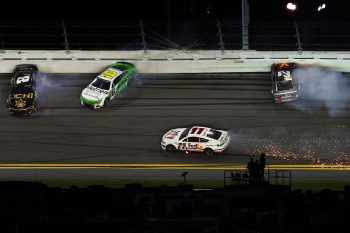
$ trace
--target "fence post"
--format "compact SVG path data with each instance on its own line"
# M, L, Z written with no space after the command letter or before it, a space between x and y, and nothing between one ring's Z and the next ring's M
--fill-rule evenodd
M242 0L242 49L244 50L248 50L249 48L249 11L249 7L248 0Z
M171 27L172 29L171 18L171 1L169 0L167 0L167 4L166 2L167 6L167 31L169 40L173 39L172 38Z
M221 51L222 55L224 53L225 47L224 49L223 34L221 28L221 24L219 20L217 20L218 35L219 39L219 44Z
M297 39L297 43L296 46L297 44L298 53L301 54L302 54L302 44L300 40L300 36L298 24L296 20L295 19L294 24L296 32L296 35L295 35Z
M61 23L62 23L63 32L64 40L65 50L67 54L70 53L69 49L69 45L68 38L67 34L64 20L63 19Z
M291 175L291 171L289 171L289 186L291 189L292 182Z
M144 52L145 55L147 52L147 45L145 37L147 35L144 32L144 25L142 21L143 20L139 20L139 25L141 32L140 37L141 35L142 41L142 43L141 44L143 48Z
M0 34L1 38L1 44L0 53L4 53L5 49L5 48L4 33L3 33ZM0 25L0 27L2 30L1 29L2 32L5 31L1 28L3 28L3 25Z
M307 47L308 45L308 31L309 23L306 21L304 21L302 25L302 31L303 45Z

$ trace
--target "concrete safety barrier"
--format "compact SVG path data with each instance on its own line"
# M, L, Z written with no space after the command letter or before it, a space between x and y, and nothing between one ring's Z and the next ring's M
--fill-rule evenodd
M300 54L296 51L286 51L280 52L274 51L232 50L223 51L217 50L213 50L181 51L177 50L119 51L38 51L26 50L22 51L12 50L4 50L0 52L0 73L11 73L16 64L36 64L41 72L52 73L98 73L107 66L117 61L127 61L135 64L140 73L221 73L244 72L269 72L272 63L283 62L296 62L305 65L326 66L341 72L350 72L350 52L337 52L307 51Z

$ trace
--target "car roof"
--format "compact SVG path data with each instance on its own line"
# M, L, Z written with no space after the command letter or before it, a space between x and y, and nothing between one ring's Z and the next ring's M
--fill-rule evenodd
M290 72L286 73L288 72L285 72L289 70L279 70L280 73L281 71L281 75L278 76L278 72L276 72L274 76L275 76L276 79L274 79L275 82L279 82L292 81L293 79L293 77L291 73Z
M100 74L99 73L98 77L109 81L113 81L115 78L120 77L123 72L124 71L115 68L109 67Z
M198 126L194 126L192 127L191 127L187 136L190 137L196 137L200 136L202 137L206 137L207 131L208 133L211 129L212 128Z
M31 76L33 75L33 71L27 70L18 70L17 72L16 70L15 76L14 74L15 78L27 76Z

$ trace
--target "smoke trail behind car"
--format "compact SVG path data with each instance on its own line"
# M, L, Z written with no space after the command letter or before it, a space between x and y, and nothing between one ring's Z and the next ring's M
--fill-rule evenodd
M39 78L36 89L37 93L38 108L37 115L55 115L60 114L64 112L66 114L73 109L80 109L81 107L79 99L80 94L83 89L97 74L55 74L39 73Z
M349 78L342 74L333 70L317 67L309 67L307 68L299 68L293 71L292 75L295 79L295 80L301 84L301 99L302 100L290 103L292 106L301 111L311 112L325 108L330 116L334 117L340 115L349 106L350 100L350 78Z
M50 96L58 96L61 91L62 93L62 89L63 83L57 78L55 79L48 74L44 73L39 73L38 75L39 77L36 88L37 94L37 98L38 106L40 107L45 106L45 105L50 98Z

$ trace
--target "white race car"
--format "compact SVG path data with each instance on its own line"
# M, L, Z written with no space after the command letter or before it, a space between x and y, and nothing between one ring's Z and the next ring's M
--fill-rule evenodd
M180 128L172 129L165 133L162 138L161 147L164 150L169 151L173 151L177 150L184 151L203 152L208 155L211 155L215 152L223 152L230 142L230 137L227 131L218 130L210 128L198 126L195 126L187 128Z

